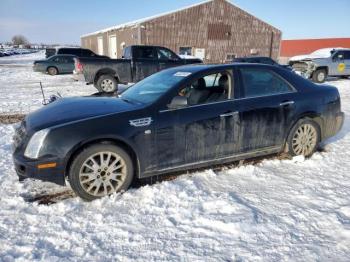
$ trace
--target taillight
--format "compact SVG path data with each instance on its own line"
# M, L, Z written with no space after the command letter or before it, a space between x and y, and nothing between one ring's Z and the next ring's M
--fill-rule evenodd
M83 70L83 66L80 62L79 60L75 60L75 68L77 72L82 72Z

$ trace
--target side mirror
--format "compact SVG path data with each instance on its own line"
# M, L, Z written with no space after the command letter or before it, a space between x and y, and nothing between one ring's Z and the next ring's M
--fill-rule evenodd
M171 102L168 106L169 109L174 109L183 108L188 106L188 102L187 97L179 96L177 96L173 98Z

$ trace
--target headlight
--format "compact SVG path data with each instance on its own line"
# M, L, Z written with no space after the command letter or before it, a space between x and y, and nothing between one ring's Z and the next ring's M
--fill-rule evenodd
M35 133L31 138L25 150L25 151L24 155L29 158L36 159L39 157L39 154L42 147L45 139L49 132L49 129L45 129Z

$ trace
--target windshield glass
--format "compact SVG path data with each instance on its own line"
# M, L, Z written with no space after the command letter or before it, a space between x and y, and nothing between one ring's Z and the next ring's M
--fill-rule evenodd
M124 99L141 103L146 104L152 103L155 101L169 90L175 85L180 82L192 73L171 70L169 71L162 71L144 79L128 89L123 93L122 92L121 98Z

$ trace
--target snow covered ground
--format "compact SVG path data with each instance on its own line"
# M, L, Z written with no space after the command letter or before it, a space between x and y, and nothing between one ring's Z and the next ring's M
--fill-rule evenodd
M343 130L334 138L327 141L324 152L317 153L310 159L296 158L292 160L266 160L258 164L226 169L219 171L208 170L181 176L174 180L130 190L126 193L88 203L74 197L49 206L28 202L26 197L45 192L61 192L68 189L36 181L27 181L21 185L17 180L11 160L11 138L13 134L13 126L0 124L0 261L26 261L30 260L45 261L126 261L130 260L149 261L161 260L196 261L350 261L350 118L350 80L338 80L328 83L338 87L342 95L343 110L347 115ZM20 83L18 76L24 74L29 77L33 75L17 69L11 78L7 73L1 72L8 80L1 78L0 89L6 81ZM53 90L68 90L69 86L46 76L39 76L47 80ZM1 108L6 99L1 99Z
M40 87L40 83L41 81L47 98L51 95L59 93L64 97L71 96L87 95L98 92L95 88L82 82L74 82L71 75L64 75L52 76L38 72L33 72L32 67L34 59L35 60L45 59L44 51L32 54L24 55L19 55L8 57L0 57L0 113L14 114L17 113L27 113L35 110L42 106L42 95Z

